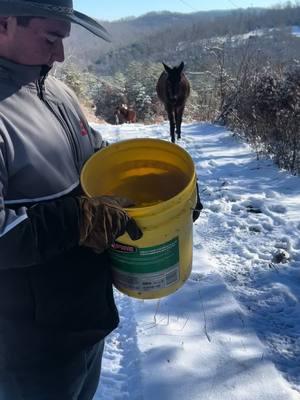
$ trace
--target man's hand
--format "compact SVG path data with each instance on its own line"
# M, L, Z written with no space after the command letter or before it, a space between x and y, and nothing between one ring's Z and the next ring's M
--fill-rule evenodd
M80 245L92 248L96 252L100 253L107 249L115 242L116 238L127 232L132 240L137 240L142 237L142 233L135 220L130 217L122 207L129 207L134 205L131 201L125 198L110 196L103 196L91 198L83 196L79 198L81 210L80 239Z

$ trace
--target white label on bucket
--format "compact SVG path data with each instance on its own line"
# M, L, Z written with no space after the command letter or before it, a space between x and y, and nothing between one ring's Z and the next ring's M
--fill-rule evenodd
M114 277L115 283L121 287L126 288L131 290L147 292L152 291L163 289L179 281L179 265L176 265L175 268L171 268L163 273L147 274L131 274L125 273L118 271L114 271Z
M121 246L116 246L110 250L110 254L113 267L115 285L121 288L143 292L150 292L166 288L178 282L179 280L179 245L178 236L170 241L160 245L144 248L136 248L134 252L123 251Z

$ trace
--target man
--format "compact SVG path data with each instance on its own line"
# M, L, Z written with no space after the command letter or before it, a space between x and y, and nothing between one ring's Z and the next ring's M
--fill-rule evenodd
M105 251L126 229L133 239L139 239L142 233L121 206L130 206L125 199L105 197L90 199L82 196L79 180L80 171L85 161L105 143L90 128L73 93L64 85L47 75L53 64L64 60L63 39L69 35L71 21L79 24L103 39L108 39L108 34L97 22L73 10L71 0L0 0L0 400L91 400L98 386L104 339L118 324L118 316L113 297L111 274Z

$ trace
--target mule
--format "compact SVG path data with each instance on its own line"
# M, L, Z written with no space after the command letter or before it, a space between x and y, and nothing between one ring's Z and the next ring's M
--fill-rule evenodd
M125 123L123 122L130 123L135 123L136 121L136 113L134 110L128 109L126 105L122 104L122 105L117 107L114 114L115 116L115 120L116 124Z
M168 115L170 130L171 141L175 144L175 127L176 129L177 140L181 138L181 130L182 118L186 102L190 94L190 83L183 72L184 62L181 62L181 64L172 68L163 63L164 69L157 82L156 89L158 97L163 104Z

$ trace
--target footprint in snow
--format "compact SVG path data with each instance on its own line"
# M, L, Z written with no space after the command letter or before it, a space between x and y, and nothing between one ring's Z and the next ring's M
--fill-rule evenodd
M246 204L246 209L249 213L260 214L262 213L262 210L258 207L251 204L247 205Z
M285 214L287 212L286 207L282 206L284 205L277 204L277 206L276 204L268 206L268 209L272 212L279 214Z
M268 231L272 231L273 229L273 225L270 223L262 223L262 225L264 229L264 230Z
M276 264L283 263L281 264L288 262L290 258L290 256L288 252L282 249L280 249L275 252L272 258L272 262Z
M256 225L252 225L248 226L248 230L253 233L258 233L262 232L262 226L258 224Z
M189 279L196 282L202 281L204 277L204 274L192 272L190 275Z
M285 250L289 251L291 248L291 243L289 238L287 237L282 237L276 241L275 246L276 248Z
M213 160L210 160L208 163L210 166L215 167L219 165Z

